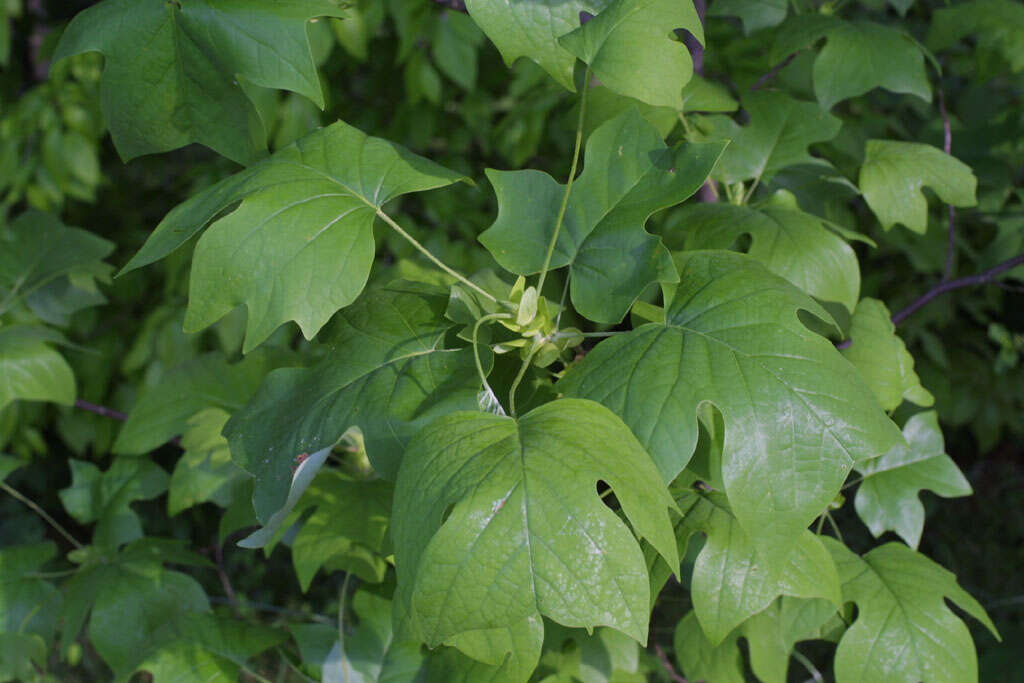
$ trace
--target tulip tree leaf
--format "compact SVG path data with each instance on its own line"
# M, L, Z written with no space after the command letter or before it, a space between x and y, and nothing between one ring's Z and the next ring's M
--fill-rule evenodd
M64 357L49 345L62 342L63 338L58 334L46 328L27 325L0 326L0 409L17 400L50 401L65 405L75 403L76 385L74 374Z
M1024 6L1010 0L975 0L948 7L939 8L933 14L928 36L928 45L934 50L944 50L970 35L976 36L978 47L990 49L1002 54L1014 72L1024 71Z
M832 558L815 535L806 529L801 532L783 566L778 566L761 558L747 533L742 530L721 494L700 495L693 491L687 491L675 498L685 515L676 527L677 539L684 540L694 533L705 533L707 539L695 562L691 584L691 593L695 613L704 633L711 644L717 646L739 625L766 608L781 595L826 599L838 607L841 602L839 579Z
M914 360L903 342L896 333L887 307L879 300L867 298L858 303L852 319L849 335L850 343L841 352L858 370L871 387L884 411L892 411L905 400L927 408L934 403L934 397L922 386L914 368Z
M712 4L708 11L709 16L737 16L743 24L745 34L750 34L765 28L776 26L783 22L787 16L788 2L784 0L719 0Z
M450 642L472 656L478 644L465 640L475 631L510 627L524 619L545 616L568 627L611 626L641 642L646 642L650 594L648 574L642 551L626 525L600 499L595 485L602 480L610 486L635 532L649 541L673 568L679 563L667 509L675 506L653 463L632 434L610 411L591 401L560 399L544 405L517 419L478 412L463 412L442 417L422 430L408 447L396 487L393 522L400 614L407 630L429 646ZM542 635L538 628L530 639L538 648Z
M911 548L916 548L922 535L925 518L925 510L918 496L922 488L944 497L955 497L971 495L971 486L953 461L944 451L944 443L936 412L931 411L913 415L902 429L907 444L900 444L881 457L867 462L857 468L863 477L855 499L857 513L877 538L887 529L897 532Z
M969 683L978 680L977 658L970 632L963 622L944 602L947 598L979 621L998 638L998 633L982 606L959 586L954 575L922 555L898 543L885 544L860 557L837 541L826 537L825 541L838 566L845 600L854 602L858 608L858 616L839 642L834 664L837 683L864 681L891 683L915 680L931 683Z
M944 203L960 207L976 206L977 180L970 167L939 149L926 144L885 140L869 140L866 145L865 158L860 170L859 185L866 201L886 231L899 222L913 231L922 234L926 232L928 219L927 202L921 190L924 185L930 187Z
M877 87L896 93L916 95L927 102L931 102L931 90L924 64L925 51L907 32L889 26L866 21L846 22L833 17L816 14L795 17L786 22L777 33L772 50L772 60L777 63L793 52L812 46L824 37L827 42L815 59L813 67L813 82L815 94L822 107L829 110L840 101L866 93Z
M337 315L323 339L332 349L327 358L311 369L285 368L269 374L251 401L234 415L225 428L234 461L256 477L255 505L259 518L265 522L285 501L295 456L331 447L353 425L361 429L369 459L379 474L393 480L406 443L418 429L442 413L476 407L479 384L471 349L446 349L443 338L454 324L443 317L448 303L448 293L421 285L396 283L386 288L368 291L356 304Z
M677 29L687 29L702 45L704 41L703 25L691 0L613 0L601 13L574 31L559 38L559 44L589 65L597 79L612 90L654 106L666 106L681 110L683 106L681 90L693 75L693 63L688 48L672 32ZM638 63L645 65L643 69L636 69Z
M731 140L713 174L716 179L729 184L756 178L767 183L778 171L795 164L812 163L816 160L806 152L809 144L830 140L839 133L841 121L813 103L799 101L779 92L767 91L756 91L745 96L742 103L750 118L750 124L741 128L725 117L708 117L711 122L717 123L718 134L713 138L724 137Z
M231 460L228 444L220 432L231 415L218 408L208 408L199 412L188 421L188 426L181 436L181 444L184 452L177 462L170 478L168 497L168 514L172 516L186 509L204 502L211 501L221 507L227 507L233 499L234 486L248 477Z
M113 251L114 244L85 230L66 226L53 215L30 209L19 216L8 225L0 228L0 314L6 312L20 299L32 294L54 280L86 266L93 266Z
M520 57L528 57L538 64L560 84L570 90L575 90L573 75L575 56L558 43L558 38L580 27L580 12L595 14L609 4L609 0L511 0L500 2L489 0L467 0L466 7L474 21L495 44L506 63L510 65Z
M528 680L538 664L545 635L545 627L539 615L533 614L507 627L469 632L461 635L451 642L459 647L446 647L429 660L429 681L452 683L477 683L483 681L490 683L517 683ZM464 654L463 649L472 655Z
M127 271L162 258L203 228L218 213L241 199L240 207L211 225L196 245L191 277L189 303L184 326L186 331L198 331L217 321L237 305L246 304L248 314L244 351L250 351L284 322L295 320L307 338L312 338L335 312L353 302L367 281L375 250L372 228L375 215L383 204L403 194L448 186L464 177L390 142L368 136L341 121L307 136L249 168L227 178L172 210L126 267Z
M746 679L743 673L743 663L738 645L739 633L735 632L730 634L727 639L716 646L710 642L704 634L694 612L690 611L677 625L673 637L675 653L680 669L688 680L701 681L713 681L717 683L745 683Z
M698 438L697 409L705 400L714 404L724 417L725 434L720 476L732 511L767 561L784 561L797 536L834 499L854 464L886 452L903 437L881 409L867 385L827 340L808 330L798 319L797 310L805 310L822 319L832 318L804 293L747 256L730 252L698 251L678 255L681 280L666 311L665 324L651 323L601 342L560 381L559 388L566 395L598 400L624 419L655 459L666 481L672 481L692 457Z
M646 232L643 225L653 212L680 203L701 187L722 151L723 143L683 143L667 149L658 131L634 108L598 127L586 143L586 168L574 184L552 258L551 269L571 265L571 298L579 313L595 321L618 323L645 287L654 282L674 282L677 278L669 255L658 238ZM486 171L498 197L499 211L496 221L479 239L504 268L524 276L541 271L566 188L542 171Z
M322 108L324 100L307 33L308 20L322 16L345 16L339 6L323 0L281 0L271 3L251 3L240 0L183 0L179 2L137 2L133 0L106 0L77 14L67 27L54 55L54 62L78 53L97 51L106 57L100 93L103 112L117 149L125 161L144 154L168 151L196 141L240 163L250 163L266 151L266 136L254 106L245 93L239 79L258 87L290 90L306 96Z
M769 204L757 209L721 203L707 203L684 207L681 213L682 224L687 226L685 249L728 249L742 234L750 235L751 243L747 253L774 273L786 279L818 299L841 303L852 312L857 304L860 288L860 272L856 254L845 241L823 226L820 219L797 209Z

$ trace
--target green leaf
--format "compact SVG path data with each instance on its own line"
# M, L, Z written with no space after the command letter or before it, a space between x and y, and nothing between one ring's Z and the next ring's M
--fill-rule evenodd
M998 633L980 604L957 584L955 576L924 556L898 543L885 544L860 557L838 542L826 537L825 541L837 564L843 584L844 599L857 603L858 615L839 643L834 664L837 683L868 681L883 683L917 680L927 683L971 683L978 680L976 654L968 628L945 603L946 597L983 624L998 638Z
M850 344L842 350L843 355L856 367L872 389L884 411L891 412L905 400L924 407L931 406L934 402L932 395L922 386L914 368L914 360L901 338L897 335L888 310L883 302L874 299L866 298L856 305L850 328Z
M177 462L170 479L167 505L169 515L173 516L186 509L204 502L211 501L223 508L230 504L236 484L247 476L231 460L227 440L220 434L230 415L219 408L206 408L190 418L180 440L184 452Z
M406 443L423 425L441 414L476 407L479 384L471 349L445 349L444 337L453 324L443 317L449 299L446 291L411 283L400 283L367 292L355 305L338 315L323 339L332 349L329 357L311 369L279 369L268 376L252 400L231 418L225 429L234 461L258 479L254 502L259 518L264 521L285 502L289 471L297 455L332 446L352 426L361 428L368 456L378 474L393 480Z
M49 562L57 556L57 547L52 541L27 545L17 545L0 549L0 635L34 634L49 642L55 630L61 607L61 593L49 582L35 575Z
M751 241L747 253L770 270L820 300L838 302L852 312L857 304L860 288L860 270L856 255L845 241L823 226L818 217L778 203L770 203L758 209L719 203L705 203L683 208L679 215L682 224L687 227L685 249L726 249L733 245L740 236L749 234ZM676 245L668 238L670 248Z
M690 611L677 625L674 635L674 648L676 657L682 671L690 681L712 681L716 683L745 683L743 672L743 664L738 645L739 633L733 633L724 641L715 647L704 634L694 612Z
M457 646L443 648L428 661L428 682L433 683L522 683L530 679L531 673L536 669L541 655L545 629L542 619L538 615L533 614L507 627L474 631L462 634L449 643Z
M69 406L75 402L76 384L73 371L61 354L51 348L48 344L64 341L60 335L46 328L26 325L0 326L0 410L16 400L50 401Z
M1007 0L975 0L937 9L932 16L927 42L933 50L945 50L970 35L976 36L977 47L998 52L1010 65L1014 72L1024 71L1024 8L1020 3Z
M555 624L546 624L544 656L541 664L546 668L555 668L560 674L572 676L584 683L605 683L618 680L622 674L639 674L639 648L636 642L618 631L608 628L594 629L591 635L582 629L568 629Z
M24 465L24 461L12 456L0 454L0 482L2 482L12 473Z
M465 178L386 140L370 137L341 121L307 136L245 170L227 178L172 210L124 269L130 270L163 258L202 229L213 217L241 199L238 209L213 223L197 244L193 263L185 331L197 331L217 321L236 306L244 303L249 311L244 349L246 354L286 321L295 320L307 338L312 338L337 310L350 304L363 291L374 256L373 221L379 208L399 195L447 186Z
M610 411L590 401L563 399L546 404L517 419L482 413L458 413L438 419L421 431L409 446L397 482L393 518L399 605L410 633L429 646L447 643L472 650L463 639L468 632L509 627L524 619L544 615L565 626L588 627L611 626L641 642L646 642L649 612L648 574L642 553L628 527L599 499L595 485L602 480L610 486L636 533L652 543L672 567L679 564L667 512L673 504L653 464L631 433ZM540 632L530 639L539 646Z
M168 476L162 468L146 459L121 456L115 460L107 471L103 472L94 464L80 460L69 459L72 477L71 485L59 491L61 501L68 513L78 522L82 524L97 522L94 532L94 542L99 546L110 548L141 538L143 533L140 519L130 507L133 502L156 498L167 490Z
M691 584L691 596L696 616L707 639L713 646L717 646L738 626L754 615L764 610L781 595L809 598L823 598L838 607L841 603L839 579L832 558L817 536L805 529L794 542L794 550L786 556L785 564L779 564L772 558L757 551L751 536L742 529L722 496L713 494L703 496L691 490L675 498L686 514L677 525L677 538L684 541L693 534L702 533L708 537L695 562Z
M370 583L377 583L383 580L387 565L381 552L390 516L393 489L391 484L380 480L363 482L353 481L332 470L328 470L321 473L302 499L302 509L313 511L303 524L292 544L292 558L302 591L307 591L317 571L326 565L329 569L349 572Z
M749 257L731 252L685 252L676 257L682 279L667 308L665 324L649 324L601 342L559 382L559 389L567 395L598 400L620 415L650 452L666 481L671 481L688 464L698 440L697 406L711 401L725 417L725 439L720 474L733 514L764 555L784 560L798 535L831 503L854 464L886 452L903 437L880 408L867 385L827 340L809 331L796 317L799 309L830 322L828 314L808 296Z
M718 0L709 7L708 16L734 16L739 18L743 24L744 33L748 35L763 29L777 26L785 20L789 3L785 0Z
M590 21L558 39L560 45L589 65L597 79L612 90L655 106L666 106L682 110L681 90L693 75L693 63L688 49L672 32L678 29L687 29L702 45L704 41L703 26L691 0L614 0ZM637 64L643 64L644 68L638 69Z
M910 547L916 548L920 542L925 520L925 509L918 497L920 490L927 489L943 497L956 497L970 495L972 490L968 482L951 458L944 451L944 443L936 412L930 411L915 415L909 419L903 429L906 445L900 444L881 457L867 462L857 468L863 479L854 501L858 514L876 537L891 529L900 535Z
M644 224L652 213L682 202L700 188L722 151L723 143L682 143L667 149L659 133L633 108L599 127L586 143L586 168L574 184L551 262L551 269L571 265L571 296L577 311L593 321L618 323L641 293L651 282L674 282L677 277L668 254L658 239L645 231ZM496 171L488 168L487 174L497 194L499 206L496 222L478 238L504 268L523 276L541 271L566 188L542 171Z
M240 666L251 656L282 641L283 634L272 629L210 614L208 601L200 585L188 575L161 569L141 571L123 566L96 594L89 626L91 642L119 680L126 680L134 671L145 670L152 674L155 682L180 680L183 674L190 680L236 680Z
M814 104L793 99L779 92L769 91L748 93L743 99L743 105L750 117L750 124L744 127L737 126L730 120L723 117L708 117L720 127L711 137L718 139L723 137L731 140L713 174L715 178L729 184L757 178L766 183L779 171L794 164L813 163L816 159L808 154L807 149L810 144L830 140L836 136L841 126L840 120Z
M239 546L247 548L263 548L274 545L291 527L298 515L293 512L302 500L302 496L312 483L332 450L328 447L309 455L294 469L284 503L264 520L264 525L239 542ZM254 509L254 505L247 505L246 509Z
M840 101L866 93L878 86L892 92L916 95L927 102L931 102L931 90L924 64L925 52L918 42L905 31L889 26L866 21L846 22L832 16L809 14L792 18L783 25L776 35L772 51L772 62L779 62L792 53L812 46L824 37L827 43L815 59L813 67L813 84L816 97L824 109L830 109Z
M917 233L926 233L928 219L927 202L921 190L927 184L943 202L959 207L975 206L977 180L970 167L935 147L926 144L883 140L867 140L865 158L860 170L859 185L866 201L886 231L898 222Z
M830 620L836 617L836 606L828 601L819 599L803 599L784 596L767 609L754 616L742 626L742 632L747 641L750 654L751 667L760 680L766 683L786 683L790 656L794 646L799 641L824 638L826 634L823 629Z
M307 33L308 20L322 16L345 16L335 4L321 0L288 0L256 5L238 0L190 0L186 2L136 2L132 0L106 0L79 13L67 27L54 54L54 62L82 52L97 51L106 57L100 91L103 113L117 148L124 161L148 153L165 152L197 141L242 164L252 162L265 151L267 137L238 79L259 87L291 90L309 98L322 108L324 100Z
M352 608L359 620L357 627L345 636L344 641L339 643L337 629L333 629L334 643L323 665L323 683L374 683L388 681L396 673L396 669L416 671L422 659L418 645L395 642L391 618L392 604L390 600L369 591L361 590L352 597ZM401 676L395 681L412 681L412 675L406 677Z
M464 14L456 12L446 12L439 18L431 48L435 62L440 70L465 90L472 91L476 85L478 49L484 40L484 36L470 18Z
M132 409L113 446L113 451L118 454L132 455L143 454L155 449L186 430L190 419L197 413L207 408L219 408L230 413L240 408L255 391L263 377L270 368L270 357L259 354L251 356L238 363L228 364L223 354L215 351L188 361L168 372L156 383L144 389Z
M734 99L726 87L714 81L706 79L695 74L682 90L683 109L688 112L692 111L707 112L732 112L737 110L739 106L738 100ZM591 106L590 101L587 108Z
M510 65L521 57L527 57L537 63L560 84L574 92L573 73L575 58L571 52L559 44L558 38L579 27L581 11L596 14L609 4L610 0L513 0L498 3L491 0L467 0L466 5L471 17L498 48L506 64Z
M8 225L0 228L0 314L7 312L20 299L31 294L48 283L83 266L91 266L113 252L114 244L85 230L66 226L56 216L36 210L27 210Z

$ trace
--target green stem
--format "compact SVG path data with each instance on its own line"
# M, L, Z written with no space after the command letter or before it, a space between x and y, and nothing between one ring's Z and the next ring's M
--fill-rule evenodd
M85 546L76 539L61 525L33 501L12 488L4 482L0 482L0 488L7 493L24 504L31 509L49 524L77 549Z
M519 370L511 386L509 394L509 404L510 412L513 418L517 416L515 401L516 393L519 385L525 374L526 370L530 365L532 359L536 353L544 345L544 339L537 339L534 343Z
M409 242L439 268L459 281L477 292L492 302L498 302L495 297L456 271L445 264L427 249L388 215L378 208L375 212L380 218Z
M486 376L483 370L478 351L478 334L480 326L484 323L493 320L513 318L511 314L503 313L493 313L482 317L475 323L472 334L472 342L474 359L480 380L485 391L497 402L497 397L487 380Z
M569 176L555 225L554 231L549 243L543 267L541 271L537 288L538 294L542 295L543 287L567 208L568 202L576 175L582 144L582 138L583 126L586 108L588 86L590 78L590 70L589 65L584 76L580 102L580 108L573 155Z

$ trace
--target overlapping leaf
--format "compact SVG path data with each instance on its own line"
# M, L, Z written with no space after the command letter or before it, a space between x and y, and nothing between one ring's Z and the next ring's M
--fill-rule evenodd
M573 185L550 267L571 266L571 298L578 312L594 321L619 322L647 284L654 282L673 282L677 278L668 253L657 238L646 232L643 225L653 212L682 202L702 185L722 151L723 143L683 143L667 149L659 133L634 108L600 126L587 141L584 171ZM495 222L479 239L503 267L522 276L541 271L566 188L546 174L538 171L487 171L498 197L499 214Z
M50 401L70 406L75 401L76 387L74 373L63 356L52 348L51 344L64 342L63 338L53 331L43 327L28 325L0 326L0 410L15 400Z
M1015 72L1024 71L1024 8L1020 3L1009 0L974 0L949 7L938 8L933 15L928 36L928 46L935 50L946 49L970 35L975 35L979 46L1001 53Z
M687 29L702 45L704 41L703 25L691 0L612 0L600 14L572 32L559 38L559 44L588 64L597 78L612 90L655 106L666 106L682 110L681 90L693 75L693 63L688 48L671 32L677 29ZM644 68L638 69L637 64L643 64Z
M684 543L692 534L703 533L708 537L695 562L691 584L691 595L696 616L703 632L712 646L717 646L738 626L766 608L782 595L806 598L820 598L832 603L835 610L841 603L839 580L832 558L816 536L806 529L801 532L784 564L768 561L756 549L751 537L739 525L721 494L700 495L693 491L686 491L675 497L685 515L676 527L677 538Z
M248 315L244 352L250 351L283 323L294 319L308 339L312 338L336 311L354 301L367 281L374 254L373 221L380 206L400 195L447 186L463 177L384 139L370 137L341 121L299 140L265 160L226 179L175 208L168 214L125 269L133 269L164 257L201 230L217 214L241 199L239 208L213 223L197 244L192 270L185 331L197 331L215 322L239 304L246 304Z
M841 303L852 312L857 304L860 288L860 272L856 254L845 241L823 226L820 219L781 202L769 204L758 209L721 203L706 203L684 208L680 215L681 224L688 228L685 234L666 238L670 248L681 242L688 249L725 249L731 247L741 235L750 235L751 243L747 253L774 273L783 277L818 299Z
M67 27L54 55L54 62L81 52L98 51L106 57L101 89L102 108L117 149L125 160L149 153L168 151L197 141L240 163L251 163L266 150L266 132L243 88L246 83L266 88L291 90L306 96L323 108L324 100L307 33L307 21L320 16L345 16L339 6L323 0L281 0L271 3L249 3L242 0L183 0L179 2L136 2L132 0L106 0L78 14Z
M853 316L849 334L851 343L842 350L843 355L855 366L871 387L883 409L891 412L905 400L924 407L931 406L935 398L922 386L914 368L914 360L902 340L896 334L889 312L884 303L875 299L866 298L859 302Z
M731 139L713 175L717 179L729 184L757 178L766 183L779 171L794 164L812 163L816 160L806 151L809 145L834 138L841 127L841 121L812 103L795 100L780 92L768 91L756 91L746 95L742 102L751 119L749 125L741 128L730 119L720 116L707 117L705 135L709 139Z
M396 489L393 525L399 586L397 614L411 634L431 646L450 642L472 656L480 646L469 638L474 631L510 628L526 619L546 616L564 625L582 627L611 626L642 642L646 640L650 599L646 566L639 545L627 527L597 496L597 481L608 482L637 534L649 540L672 567L679 563L667 511L673 504L652 462L628 429L608 410L590 401L563 399L546 404L517 419L464 411L438 419L419 433L407 450ZM539 649L542 629L535 629L530 639Z
M865 463L857 468L863 477L855 499L855 504L858 514L876 537L888 530L896 531L910 547L916 548L922 535L925 518L924 507L918 497L923 488L945 497L969 496L972 490L967 480L944 450L944 444L936 413L930 411L913 415L902 429L907 444L899 444L880 458Z
M665 324L651 323L601 342L558 385L565 394L600 401L622 417L655 459L666 481L671 481L690 460L698 439L696 408L706 400L714 404L725 418L725 436L721 467L722 481L733 513L768 561L784 561L797 536L833 500L854 464L886 453L902 436L878 405L868 386L827 340L809 331L797 318L797 310L806 310L825 320L831 319L811 298L746 255L712 252L684 252L677 259L682 279L667 309Z
M230 415L219 408L208 408L199 412L188 421L188 426L181 438L181 446L185 450L176 463L170 479L167 506L169 515L173 516L185 509L210 500L221 507L226 507L231 503L236 485L248 477L231 460L227 441L220 432Z
M839 542L824 538L837 564L842 582L844 599L856 603L859 614L839 643L834 664L837 683L860 681L894 683L915 680L931 683L971 683L978 680L977 658L970 634L965 624L944 602L947 597L998 636L995 627L980 604L957 584L955 576L924 556L898 543L887 543L859 557Z
M225 429L235 462L257 477L257 486L254 500L259 518L265 521L284 503L295 457L331 446L352 426L360 427L371 463L380 475L394 479L405 444L420 427L441 414L475 407L479 381L470 349L450 350L442 342L452 323L444 318L449 293L422 285L399 283L369 292L350 308L339 314L324 338L332 348L329 357L311 369L279 369L268 376L252 400L232 417Z
M928 220L927 202L921 188L927 184L945 203L966 208L975 205L977 180L968 165L936 148L926 144L884 140L869 140L866 145L865 158L860 170L859 185L865 199L886 231L898 222L917 233L925 233Z
M57 556L57 547L51 542L3 547L0 551L0 680L31 680L36 672L33 664L45 666L47 646L51 643L60 613L62 600L61 594L53 584L38 575L44 565Z
M828 40L816 58L813 67L813 80L816 97L824 108L830 109L840 101L866 93L878 86L892 92L916 95L926 101L931 101L931 89L924 66L925 51L908 33L889 26L866 21L846 22L832 16L812 13L793 18L786 22L776 35L772 51L772 62L780 62L793 52L810 47L823 38Z
M596 14L612 0L504 0L498 3L491 0L467 0L466 6L472 18L498 48L507 65L522 57L532 59L564 87L574 91L573 77L574 55L559 44L558 38L579 27L581 11Z
M8 225L0 229L0 314L7 311L20 299L30 295L45 285L82 267L94 265L113 251L114 244L85 230L66 226L56 217L40 211L30 210L22 214Z

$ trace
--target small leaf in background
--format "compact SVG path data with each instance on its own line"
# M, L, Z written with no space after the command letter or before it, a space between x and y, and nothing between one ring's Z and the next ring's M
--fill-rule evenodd
M56 216L36 210L29 210L20 215L8 225L0 226L0 314L7 312L19 300L58 278L76 272L82 268L93 267L114 250L114 244L85 230L66 226Z
M681 670L692 681L714 681L714 683L745 683L746 679L743 673L743 663L738 644L739 633L731 633L726 640L717 645L712 644L704 634L694 612L690 611L677 625L674 634L674 646L675 654Z
M266 135L256 116L256 110L236 79L242 78L256 86L296 91L323 107L324 99L306 31L309 19L324 16L344 16L341 8L322 0L298 0L258 5L240 5L224 0L195 0L188 2L137 3L132 0L106 0L77 14L65 30L54 54L54 63L81 52L98 51L106 57L100 91L104 115L118 151L126 161L141 155L171 150L197 141L239 163L250 163L265 153Z
M478 49L485 39L484 35L467 15L456 12L446 12L439 18L431 49L434 61L443 74L449 77L465 90L471 91L475 88L477 76Z
M674 282L677 278L668 253L657 238L646 232L644 225L652 213L682 202L700 188L721 153L723 143L680 143L670 149L635 107L599 127L587 142L584 171L573 186L550 266L553 270L570 264L571 298L579 313L594 321L619 323L643 290L652 282ZM478 238L500 265L514 273L524 276L541 271L566 188L548 175L534 170L502 171L486 171L498 197L499 213L493 225Z
M413 680L411 676L402 676L407 671L416 672L419 668L422 658L418 644L395 642L392 624L392 601L368 590L360 590L352 597L352 610L358 619L358 626L346 632L344 640L339 643L337 629L332 629L334 635L333 644L323 664L323 683L381 683Z
M202 355L186 362L167 373L154 385L143 388L113 446L114 453L128 455L140 455L155 449L185 431L191 418L205 408L218 408L229 412L239 409L255 391L263 377L271 367L270 357L262 354L252 355L237 363L229 364L223 354L214 352Z
M45 669L47 651L53 640L62 604L62 593L47 580L35 575L58 554L56 545L51 542L28 545L19 545L0 548L0 651L0 680L32 680L38 668Z
M521 57L528 57L537 63L560 84L570 90L575 90L573 82L573 68L576 60L572 53L559 44L558 38L580 27L580 12L596 14L612 0L567 0L556 2L505 2L497 3L490 0L466 0L466 7L473 20L498 48L506 64L510 65Z
M763 29L777 26L785 20L788 8L788 0L716 0L708 9L708 16L734 16L740 19L744 28L744 33L748 35Z
M241 200L239 207L210 226L197 244L191 274L189 304L184 325L186 332L198 331L216 322L238 305L245 304L248 314L244 353L248 353L284 322L294 320L308 339L313 337L335 312L351 303L365 286L374 257L373 225L376 210L399 195L447 186L465 178L382 138L370 137L341 121L307 136L245 170L227 178L171 211L125 268L130 270L163 258L202 229L219 212Z
M143 537L142 522L130 506L133 502L156 498L167 490L169 477L163 469L146 459L122 456L114 461L106 472L102 472L95 464L80 460L69 460L72 478L71 486L59 491L61 501L68 513L80 524L97 523L93 533L96 545L111 549Z
M513 683L528 680L532 671L536 668L541 654L545 628L541 616L534 614L505 627L468 632L448 642L449 647L439 648L427 662L428 680L432 683L473 683L477 681L492 681Z
M290 470L297 455L333 446L350 427L360 427L371 464L380 476L394 480L406 442L427 422L449 411L474 409L480 382L470 349L445 349L444 337L454 325L443 317L448 303L448 292L423 285L401 282L367 292L350 308L338 315L321 339L333 349L327 358L310 369L287 368L270 373L249 403L234 414L225 429L234 461L257 478L255 505L260 519L264 521L285 502Z
M682 278L666 312L666 324L649 324L599 343L557 385L567 395L600 401L623 419L650 452L666 481L672 481L689 461L698 442L697 409L706 400L714 404L725 420L725 440L721 466L724 489L734 515L763 555L783 563L797 536L832 502L855 463L878 456L902 439L898 429L879 407L869 387L826 339L808 330L796 316L800 309L829 322L832 318L807 295L747 256L730 252L693 251L676 256Z
M974 0L969 2L959 3L954 6L940 8L935 11L929 30L927 43L932 50L945 50L968 36L974 36L979 47L996 51L1008 62L1014 72L1024 71L1024 6L1011 0Z
M74 404L76 394L76 385L74 373L62 355L49 345L65 341L61 335L47 328L27 325L0 326L0 410L17 400L40 401L50 401L65 405Z
M226 507L231 503L236 485L248 476L231 461L227 440L220 434L230 415L219 408L206 408L190 418L187 427L180 438L184 452L178 460L170 478L167 504L169 515L173 516L186 509L204 502L211 501L221 507Z
M953 461L944 451L943 436L934 410L911 416L902 430L907 444L900 444L881 457L859 465L856 469L863 477L855 499L855 507L860 517L877 538L888 529L897 532L911 548L916 548L920 542L925 520L925 509L919 498L920 490L927 489L945 498L971 495L971 486Z
M898 223L917 233L925 233L928 222L928 206L921 187L929 186L943 202L959 207L975 206L977 180L970 167L939 149L927 144L886 140L867 140L864 162L860 169L859 186L868 204L886 231Z
M724 117L708 117L709 122L715 126L714 132L704 137L708 139L731 139L712 175L717 179L729 184L757 178L766 183L779 171L794 164L811 163L815 160L806 150L810 144L831 140L841 128L841 121L813 103L796 100L780 92L768 91L756 91L746 95L741 103L750 117L750 123L742 128Z
M858 609L857 617L839 642L835 660L836 683L863 681L890 683L918 680L940 683L970 683L978 680L976 652L967 625L945 604L947 598L979 621L998 638L997 631L982 606L959 586L954 575L920 554L898 543L885 544L860 557L834 539L823 537L824 541L835 559L843 585L844 600L855 602Z
M693 62L688 48L674 31L685 29L703 45L704 35L702 23L691 0L613 0L597 16L572 32L559 38L560 45L589 65L595 77L612 90L654 106L665 106L682 110L681 90L693 75ZM646 68L636 69L638 63L644 64Z
M563 676L570 676L586 683L598 683L617 680L627 674L639 675L639 644L620 632L609 628L596 628L591 635L585 629L568 629L555 624L548 624L545 628L545 654L540 665L554 669Z
M914 368L914 360L903 341L896 333L890 314L884 303L876 299L865 298L858 303L852 319L849 334L850 344L840 351L858 370L874 392L882 408L888 412L894 411L905 399L921 407L930 407L934 402L934 397L922 386Z
M781 276L817 299L841 303L852 312L857 304L860 290L860 270L856 255L850 245L825 227L818 217L800 211L795 205L772 201L756 209L720 203L705 203L684 207L677 217L687 231L683 234L665 236L669 248L704 249L723 249L731 247L741 235L750 235L751 241L747 253L777 275Z
M452 642L473 657L471 644L459 640L474 631L512 625L528 617L545 615L568 627L612 626L642 643L647 639L649 594L647 571L639 545L627 527L598 497L597 482L606 481L638 534L653 544L671 566L679 565L667 510L674 505L652 462L628 429L606 409L593 402L566 399L546 404L517 419L464 411L438 419L420 432L408 448L397 482L392 536L395 542L398 594L405 628L430 646ZM530 639L539 647L542 636L539 628Z

